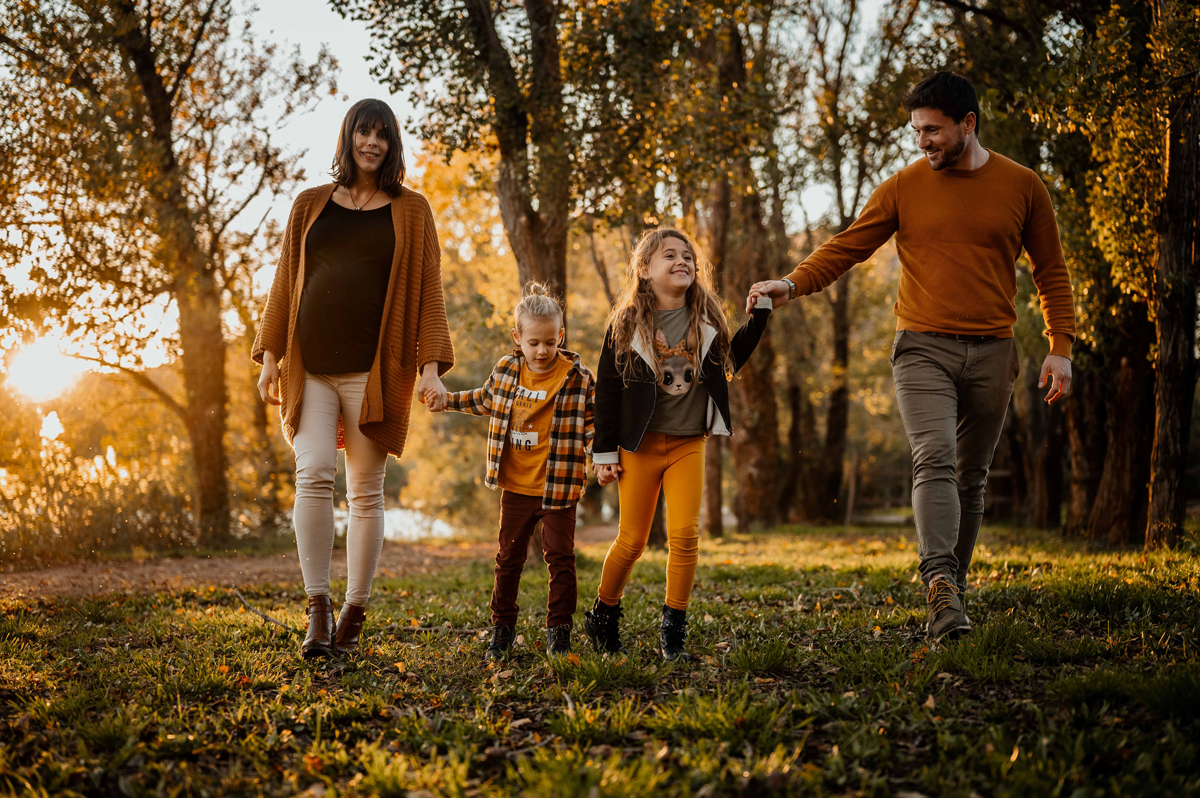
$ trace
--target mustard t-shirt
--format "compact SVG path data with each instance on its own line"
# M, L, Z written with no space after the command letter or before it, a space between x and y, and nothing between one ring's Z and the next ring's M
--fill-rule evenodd
M549 370L542 373L535 373L523 362L510 416L507 441L501 455L498 477L498 484L502 489L526 495L544 496L550 434L553 422L555 400L572 365L571 361L559 355Z

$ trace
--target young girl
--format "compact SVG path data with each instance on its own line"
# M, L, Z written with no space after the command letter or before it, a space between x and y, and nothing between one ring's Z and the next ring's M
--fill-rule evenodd
M576 505L585 488L587 456L593 436L595 378L576 353L558 348L564 333L562 308L539 283L531 283L514 311L515 325L511 335L519 348L499 361L484 386L475 390L449 393L444 404L432 393L426 403L433 410L447 409L475 415L490 415L485 485L502 489L500 530L491 607L494 629L486 658L500 659L512 648L519 608L515 599L533 527L541 520L543 548L550 576L547 609L547 653L554 655L568 653L577 596L574 545Z
M596 400L596 436L593 458L601 485L618 479L620 513L619 532L606 557L597 599L585 618L585 629L598 651L623 652L618 626L624 587L633 566L645 547L661 490L665 493L668 552L666 592L661 629L661 651L666 660L691 659L685 650L687 609L697 563L699 511L702 493L705 436L731 434L727 381L747 360L763 334L770 312L769 299L753 310L751 319L730 338L720 299L712 287L709 266L688 234L669 227L645 232L634 251L621 295L612 311L600 358Z

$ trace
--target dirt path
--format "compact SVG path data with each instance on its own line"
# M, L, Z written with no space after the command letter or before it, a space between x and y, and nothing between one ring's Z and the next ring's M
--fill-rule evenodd
M33 571L0 574L0 599L33 599L50 596L83 596L116 592L150 592L172 588L262 584L269 582L294 584L300 580L300 571L294 551L270 555L215 557L151 558L142 562L122 561L77 564ZM456 564L490 558L494 552L492 545L474 542L422 544L386 542L382 551L377 573L384 577L426 572ZM336 580L346 578L345 550L336 550L333 555L331 577Z
M87 562L26 572L0 573L0 600L31 599L53 596L84 596L118 592L145 592L192 587L256 585L270 582L292 584L300 581L300 571L294 551L267 555L218 557L152 558L142 561ZM421 573L471 561L492 559L495 551L494 544L475 541L466 542L402 543L388 541L384 545L377 573L384 577ZM617 531L615 525L597 525L578 529L577 546L610 542ZM333 556L331 577L335 580L346 578L345 551L337 550Z

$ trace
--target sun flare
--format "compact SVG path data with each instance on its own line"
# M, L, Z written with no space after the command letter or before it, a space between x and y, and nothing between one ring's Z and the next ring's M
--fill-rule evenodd
M47 339L40 339L19 351L10 362L4 380L11 388L35 402L49 400L67 390L87 368L82 362L64 355L56 343Z

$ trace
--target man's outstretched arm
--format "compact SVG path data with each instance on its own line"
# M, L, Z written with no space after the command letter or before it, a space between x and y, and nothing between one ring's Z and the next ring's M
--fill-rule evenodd
M793 298L818 292L834 282L855 265L865 261L896 232L898 226L897 175L893 175L876 189L858 217L847 229L823 244L784 279L759 282L751 287L746 304L747 313L751 312L758 296L769 296L775 309Z

